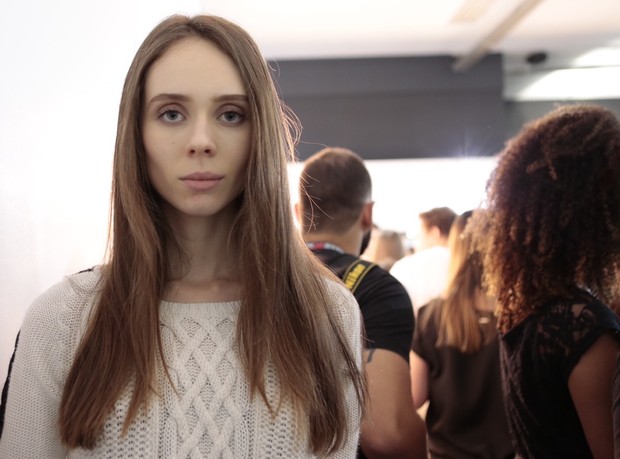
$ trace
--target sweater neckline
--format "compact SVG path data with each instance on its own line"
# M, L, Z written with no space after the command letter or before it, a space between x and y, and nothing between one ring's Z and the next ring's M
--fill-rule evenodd
M241 301L213 302L187 303L179 303L162 300L160 304L160 312L167 315L176 316L200 316L204 317L211 316L217 316L235 314L240 310Z

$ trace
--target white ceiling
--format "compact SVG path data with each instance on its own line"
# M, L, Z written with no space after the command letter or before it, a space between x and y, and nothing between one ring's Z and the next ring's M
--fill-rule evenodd
M433 55L438 54L458 56L467 54L477 46L522 4L537 3L524 17L494 43L490 50L506 53L508 68L519 68L526 53L543 50L549 53L548 63L554 66L571 66L573 58L602 47L608 51L593 64L620 65L620 0L108 0L93 2L78 0L30 0L0 3L0 52L11 53L15 45L28 46L38 43L44 47L57 43L66 43L69 48L77 46L67 41L76 39L90 45L108 42L111 46L123 42L120 53L133 53L147 32L163 17L176 13L196 14L202 12L217 14L239 23L250 32L268 58L285 59ZM470 22L454 20L463 5L477 6L481 7L478 17Z
M620 86L616 83L620 69L620 0L106 0L93 2L81 0L29 0L0 2L0 100L19 97L11 88L26 77L39 81L52 81L51 75L68 78L68 71L96 72L96 80L118 85L140 43L149 31L164 17L177 13L189 14L208 13L220 15L240 24L251 33L268 59L295 59L436 55L466 56L478 47L523 5L536 4L519 21L497 35L485 52L504 52L505 85L507 97L517 99L521 91L553 70L587 66L588 70L566 84L547 79L541 91L547 93L549 88L567 88L564 93L543 96L560 100L572 97L573 87L598 89L590 98L620 98ZM477 4L481 7L478 16L469 22L454 20L464 6ZM549 54L546 63L534 65L527 63L524 56L541 50ZM601 65L614 71L603 76L593 76L590 70ZM87 87L89 81L82 72L71 77Z
M201 0L201 6L204 11L224 16L241 24L251 32L267 56L275 58L310 58L388 56L444 54L457 56L469 53L520 5L529 2L525 0L324 0L305 1L283 0L258 1L253 0ZM597 63L620 65L620 0L542 0L492 46L491 50L505 53L516 58L507 60L508 65L518 66L524 54L541 50L549 53L549 63L565 65L567 60L601 47L614 50ZM465 3L475 7L475 2L480 4L481 12L478 18L470 22L457 22L453 19Z
M614 99L620 97L620 15L620 0L316 0L312 1L286 0L200 0L200 11L220 15L235 21L250 31L267 57L277 59L296 59L432 55L449 55L454 57L453 70L466 71L488 52L504 53L504 96L506 100L561 100ZM547 59L535 64L528 62L527 55L543 51ZM463 8L470 12L477 11L469 20L463 20Z

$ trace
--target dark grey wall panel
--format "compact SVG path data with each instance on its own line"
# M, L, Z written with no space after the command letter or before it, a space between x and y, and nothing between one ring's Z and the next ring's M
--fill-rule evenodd
M286 101L303 122L302 141L298 147L300 157L305 158L326 145L351 148L366 159L422 158L458 156L484 156L496 153L504 138L503 108L496 95L481 91L465 92L425 92L405 94L372 94L358 97L342 96L289 97Z
M304 159L325 145L335 145L351 148L367 159L381 159L487 155L495 154L502 146L506 136L505 109L502 99L502 61L499 55L491 55L469 72L455 75L450 69L451 57L429 57L288 61L272 63L283 99L303 122L302 141L298 148L299 158Z
M469 72L458 74L451 71L452 58L447 56L407 57L383 58L309 60L272 62L271 65L281 90L285 96L380 93L404 93L418 91L490 90L501 91L503 86L502 59L500 55L491 55L483 60Z

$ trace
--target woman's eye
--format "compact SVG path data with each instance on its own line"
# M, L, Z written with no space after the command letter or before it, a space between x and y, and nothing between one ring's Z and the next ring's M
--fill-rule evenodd
M160 118L164 120L164 121L173 122L177 122L182 120L183 116L179 111L175 110L165 110L160 114Z
M220 118L227 123L231 123L236 124L241 123L244 119L244 115L235 111L230 110L232 111L227 111L220 115Z

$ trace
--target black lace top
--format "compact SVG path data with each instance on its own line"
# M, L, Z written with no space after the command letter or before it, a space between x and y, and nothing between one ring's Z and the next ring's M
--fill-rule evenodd
M568 388L568 378L581 357L603 333L612 333L620 339L620 321L608 307L585 293L570 300L558 300L549 304L539 312L530 317L501 337L500 352L504 396L510 429L517 453L525 458L588 458L592 456Z

